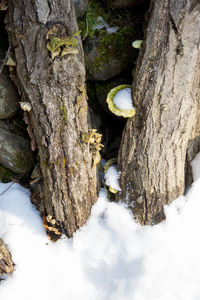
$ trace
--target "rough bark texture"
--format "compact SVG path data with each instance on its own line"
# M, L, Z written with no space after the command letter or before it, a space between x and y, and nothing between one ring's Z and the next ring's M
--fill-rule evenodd
M128 121L124 131L120 149L118 162L121 173L121 184L122 192L118 195L118 199L128 202L138 220L143 224L153 224L160 221L163 217L163 205L171 201L184 192L185 186L185 170L186 154L189 144L189 153L188 160L192 159L198 150L200 130L199 123L199 115L200 89L199 85L200 69L200 8L199 1L185 0L176 1L172 0L156 0L151 3L149 19L146 34L146 39L143 45L134 75L133 92L133 102L137 110L136 117Z
M78 36L77 54L57 55L53 60L47 49L47 33L55 26L62 38L70 37L78 30L75 15L73 0L36 0L32 1L10 0L8 4L7 29L11 46L13 47L17 64L17 80L22 99L31 103L32 108L26 117L26 121L31 123L32 127L27 129L32 137L32 148L34 148L34 137L38 149L43 180L43 190L41 194L46 214L54 217L66 234L71 237L73 232L85 223L90 214L92 204L97 200L97 187L96 168L92 166L92 156L88 144L81 141L81 133L88 133L88 118L87 97L85 91L85 70L82 46L80 36Z

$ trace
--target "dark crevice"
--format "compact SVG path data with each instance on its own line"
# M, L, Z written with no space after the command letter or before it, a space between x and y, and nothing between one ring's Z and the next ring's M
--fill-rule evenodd
M49 9L49 16L50 16L52 12L52 8L51 1L49 0L47 0L47 2ZM49 17L48 16L48 18L49 18Z
M170 20L172 27L173 31L174 30L177 40L177 47L176 49L177 55L181 55L182 57L184 49L180 33L179 32L175 22L170 12L169 14Z

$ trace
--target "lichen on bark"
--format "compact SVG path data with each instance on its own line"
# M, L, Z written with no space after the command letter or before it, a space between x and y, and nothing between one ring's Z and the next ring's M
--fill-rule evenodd
M77 36L76 52L52 58L47 49L47 33L54 26L67 37L72 37L78 30L74 8L74 1L63 0L59 1L52 0L48 1L39 0L30 2L18 0L10 0L8 7L7 28L10 45L14 48L17 65L17 77L18 87L22 96L22 101L30 101L32 108L28 115L29 123L37 145L43 182L40 187L43 214L52 215L60 225L60 229L69 236L73 235L74 231L85 223L89 217L92 205L97 200L97 184L96 167L92 169L92 157L88 145L81 142L81 133L86 132L91 128L88 116L87 95L82 99L80 105L76 105L76 99L80 94L80 90L85 83L85 70L82 46L80 36ZM41 5L44 11L41 16Z

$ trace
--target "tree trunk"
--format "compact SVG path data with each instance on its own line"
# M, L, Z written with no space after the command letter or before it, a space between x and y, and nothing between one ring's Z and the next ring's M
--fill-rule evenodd
M26 113L26 122L29 123L28 131L32 139L32 146L34 150L36 141L39 155L43 181L41 195L45 213L56 219L59 229L71 237L74 231L85 223L90 214L92 204L97 200L97 183L96 168L92 163L93 158L89 144L81 140L82 133L87 133L90 125L88 115L87 97L85 87L85 74L84 57L76 20L73 0L36 0L32 1L20 0L9 0L8 5L7 28L10 44L13 47L17 64L17 84L23 101L30 102L32 109ZM57 48L55 46L56 40L59 44Z
M118 195L118 199L127 202L132 209L137 220L144 224L153 224L162 220L164 216L163 211L163 205L169 203L184 192L185 186L185 172L186 154L189 144L190 152L189 159L191 160L198 150L200 130L199 121L199 110L200 90L199 84L200 68L200 8L199 1L185 0L176 1L172 0L157 0L151 2L145 42L144 41L134 75L133 90L133 103L137 110L136 117L128 121L123 134L118 160L119 169L121 173L121 186L122 192Z

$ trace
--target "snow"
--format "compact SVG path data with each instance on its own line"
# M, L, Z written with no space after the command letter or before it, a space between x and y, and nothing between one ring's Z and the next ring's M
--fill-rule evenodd
M109 26L105 21L102 16L98 16L96 20L96 24L91 28L94 30L98 29L99 30L103 29L104 27L108 27Z
M118 27L108 27L110 26L106 27L107 33L112 34L112 33L116 33L118 29Z
M5 280L0 282L0 300L18 299L23 300L43 299L76 300L161 300L200 300L200 261L199 257L200 249L199 229L200 225L200 203L199 199L200 191L200 178L190 188L185 196L181 196L170 205L165 207L166 219L161 224L151 227L142 227L134 221L130 212L125 205L107 201L105 190L101 190L98 201L93 207L90 219L85 226L75 233L72 239L63 238L55 243L50 242L45 233L39 214L30 202L29 198L30 194L28 190L14 183L6 192L2 194L10 184L0 183L0 236L8 245L16 266L15 272ZM193 171L199 169L198 164L194 163Z
M120 176L120 174L118 173L116 165L111 165L108 169L106 173L105 174L105 181L106 185L110 186L113 189L117 191L121 191L121 188L120 188L118 180Z
M131 93L131 88L126 88L117 92L113 99L114 103L118 109L125 110L129 110L133 109Z
M200 167L197 166L200 166L200 153L198 153L191 163L192 170L193 176L194 181L198 180L200 177Z
M116 33L118 29L118 27L110 27L108 23L106 23L102 16L98 16L96 22L98 23L92 27L93 30L97 30L95 29L101 30L105 28L107 32L107 33L112 34L112 33Z

